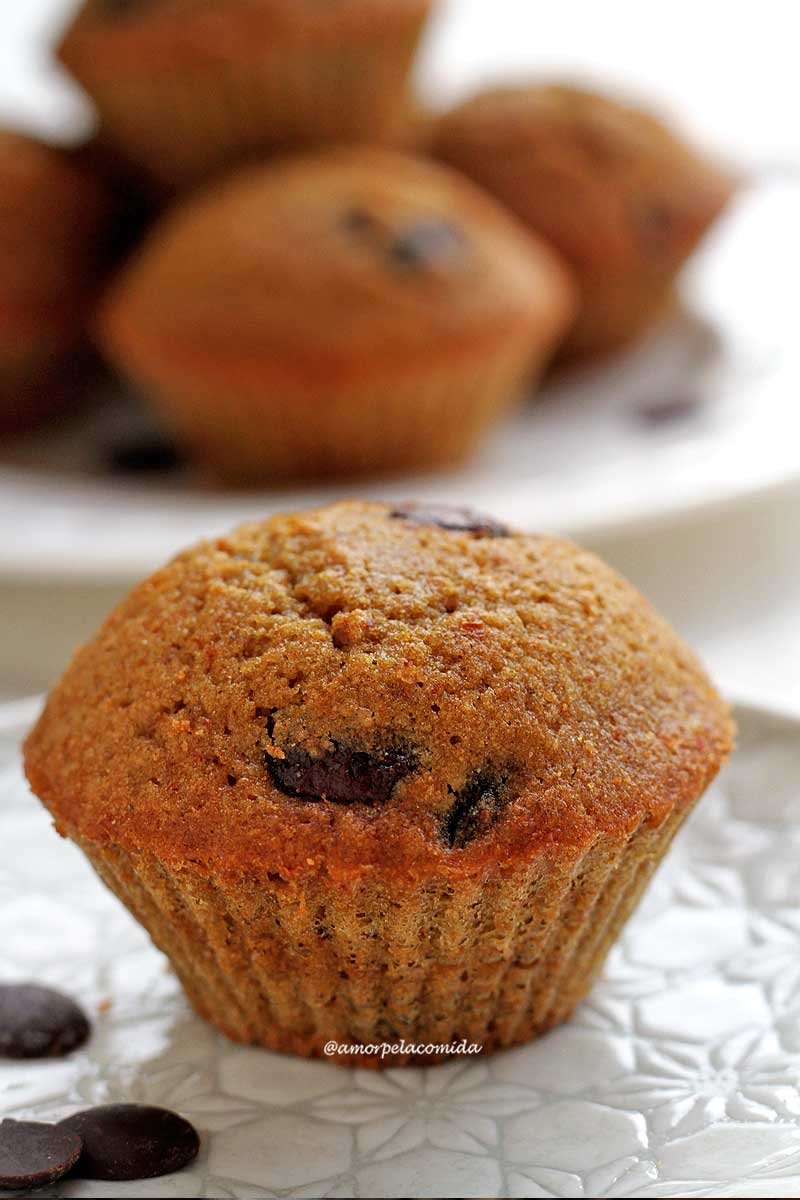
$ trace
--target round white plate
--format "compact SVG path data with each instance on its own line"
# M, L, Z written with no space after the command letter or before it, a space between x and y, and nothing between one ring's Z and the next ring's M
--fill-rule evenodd
M207 491L189 476L173 480L111 477L104 469L109 445L142 420L119 396L107 398L95 419L71 429L0 450L0 577L129 580L146 572L190 540L222 531L235 522L348 494L394 498L414 495L473 504L524 526L581 535L619 531L717 505L733 504L800 479L800 348L796 348L796 282L800 274L800 239L795 235L800 183L766 170L764 163L798 160L793 104L774 102L773 71L789 97L792 38L777 39L769 64L752 63L758 87L741 89L737 55L708 64L723 18L733 46L746 46L752 30L715 0L690 18L695 56L685 62L677 88L672 49L686 44L687 28L676 14L655 39L635 0L613 0L596 19L581 0L568 0L549 19L546 39L539 37L539 19L517 0L498 0L490 15L482 0L451 0L439 8L419 66L422 89L436 103L444 103L490 79L555 74L600 76L600 84L637 89L727 150L735 148L762 182L740 199L686 275L686 293L691 313L627 358L558 382L498 432L470 466L456 473L238 494ZM28 0L0 11L0 118L54 134L75 134L92 124L86 104L50 56L48 46L79 0ZM788 8L772 12L775 29L789 28ZM665 413L660 424L641 414L654 407Z
M197 1125L203 1140L197 1164L176 1176L131 1184L62 1183L45 1193L53 1197L406 1197L798 1197L800 1186L800 723L767 710L739 707L740 751L689 822L608 962L605 976L569 1024L531 1045L493 1056L429 1068L374 1072L288 1058L232 1045L192 1015L161 954L94 875L76 847L59 839L21 779L16 743L35 709L20 705L0 712L0 938L3 978L44 981L80 997L93 1014L94 1034L87 1047L63 1061L16 1064L0 1060L0 1105L3 1115L48 1120L95 1103L136 1101L178 1109Z
M631 354L594 369L562 376L498 431L471 465L452 473L236 493L210 490L188 473L174 477L110 475L107 466L109 447L132 438L147 420L130 399L109 396L88 424L8 444L0 455L0 574L33 577L131 579L153 568L189 541L221 532L238 521L348 495L395 498L421 497L472 504L527 528L589 535L670 518L710 506L735 502L800 479L800 359L796 333L796 282L800 274L800 242L795 236L800 184L774 179L746 190L686 276L687 311Z

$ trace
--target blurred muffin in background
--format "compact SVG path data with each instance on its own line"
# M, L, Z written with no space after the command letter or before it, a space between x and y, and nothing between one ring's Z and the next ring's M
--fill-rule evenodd
M113 205L113 216L108 233L109 259L112 266L117 264L140 242L150 226L165 207L164 198L153 193L141 176L115 148L100 135L96 135L71 151L71 157L82 169L98 178L107 189Z
M86 0L58 49L61 60L96 103L105 136L160 185L170 190L191 184L278 146L298 146L340 141L404 141L409 110L407 79L432 0L231 0Z
M676 274L733 194L734 178L698 153L652 115L609 98L568 86L504 87L480 93L441 118L435 140L435 154L487 188L562 253L575 270L583 294L580 315L563 349L564 357L592 356L623 346L645 331L670 305Z
M56 149L27 136L0 129L0 431L25 430L61 410L73 397L84 377L84 336L88 316L109 257L114 204L104 184L71 153Z
M526 379L548 359L574 314L573 283L555 253L468 180L440 166L383 149L338 149L245 171L171 213L115 285L101 315L101 337L109 354L150 394L194 459L233 479L252 480L440 466L462 460L490 423L512 405Z

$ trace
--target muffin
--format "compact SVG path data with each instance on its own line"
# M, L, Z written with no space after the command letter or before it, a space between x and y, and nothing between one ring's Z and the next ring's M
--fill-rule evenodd
M564 346L564 357L596 355L626 345L647 329L671 306L675 276L732 195L733 177L692 149L654 116L604 96L566 86L506 87L480 93L441 119L435 139L436 154L490 190L563 254L575 270L582 292L582 307L576 325Z
M59 411L70 400L83 372L82 349L87 319L107 260L112 204L103 184L67 153L21 134L0 129L0 431L24 429Z
M513 532L492 519L454 508L344 502L312 512L276 517L186 551L132 592L68 668L25 746L27 776L63 834L79 844L101 876L168 954L196 1010L234 1039L303 1055L319 1055L327 1042L393 1045L382 1059L352 1054L353 1061L386 1066L438 1057L432 1046L467 1040L488 1051L528 1040L566 1019L582 999L679 826L731 750L732 728L727 710L690 651L632 587L596 558L568 542Z
M573 285L557 256L482 192L450 170L387 150L340 148L246 171L177 209L156 231L110 294L100 319L100 336L109 356L144 388L193 459L228 478L246 481L442 466L460 461L473 449L484 430L516 401L524 381L547 360L574 313Z
M104 135L161 186L173 191L277 147L348 141L382 141L404 136L408 104L407 78L432 0L261 0L148 0L147 4L115 0L87 0L65 33L58 53L62 62L89 93L97 108Z

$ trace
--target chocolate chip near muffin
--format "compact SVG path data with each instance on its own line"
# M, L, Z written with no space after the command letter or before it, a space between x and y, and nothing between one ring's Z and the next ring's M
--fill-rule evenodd
M60 1122L56 1127L62 1134L75 1136L83 1147L73 1171L79 1178L112 1181L138 1180L162 1176L179 1171L196 1158L201 1143L193 1125L177 1114L161 1107L133 1104L113 1104L91 1108L77 1113Z
M30 983L0 984L0 1058L30 1059L64 1056L84 1044L90 1033L90 1023L81 1008L67 996L55 990Z
M5 1119L0 1122L0 1190L24 1190L43 1187L56 1181L68 1173L79 1159L83 1141L75 1132L52 1125L34 1122Z
M510 535L508 527L492 518L476 512L468 507L443 504L435 504L413 501L395 505L389 514L392 518L405 520L415 524L437 526L447 530L471 533L481 537L506 537Z
M121 474L156 474L174 472L183 466L183 460L179 450L172 441L161 438L149 438L135 441L128 440L113 446L108 454L108 462L112 471Z
M589 989L612 943L678 828L724 761L733 741L729 713L692 653L632 587L595 557L566 541L507 530L499 522L439 507L342 502L318 510L274 517L189 549L136 588L75 658L25 745L27 776L63 833L72 838L169 956L196 1010L236 1040L306 1055L321 1055L326 1041L448 1043L456 1034L491 1050L529 1040L567 1018Z
M152 234L113 287L100 317L101 336L108 354L141 388L193 460L230 479L252 481L450 467L472 453L492 424L517 403L550 356L574 312L570 277L556 256L486 195L450 170L407 156L362 146L297 157L242 172L172 212Z

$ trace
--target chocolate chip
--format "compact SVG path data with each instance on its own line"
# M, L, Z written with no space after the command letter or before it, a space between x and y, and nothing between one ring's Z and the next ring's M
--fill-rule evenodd
M342 219L342 225L347 231L356 235L361 235L367 233L373 233L379 229L378 222L368 210L357 206L352 206L346 210Z
M444 504L413 502L408 502L394 506L389 514L391 518L402 519L418 525L434 525L446 530L471 533L479 537L506 537L511 535L508 527L492 518L476 512L467 507L452 506Z
M417 220L397 232L388 247L390 258L398 266L411 269L434 267L463 257L467 246L465 235L458 226L442 218L433 217Z
M476 838L487 832L496 822L507 803L508 775L485 770L475 772L460 791L454 794L455 799L442 825L442 837L450 849L462 849Z
M54 1125L6 1119L0 1122L0 1190L30 1189L45 1186L63 1177L78 1162L83 1142L78 1134Z
M199 1137L193 1126L177 1114L163 1108L132 1104L118 1104L97 1107L79 1112L60 1122L57 1128L79 1135L83 1142L83 1149L74 1172L80 1178L116 1181L151 1178L179 1171L195 1159L199 1150Z
M177 448L170 442L159 439L151 439L142 441L124 444L114 447L110 454L110 466L115 472L129 474L172 472L184 464Z
M301 747L282 747L283 758L265 754L265 764L275 786L287 796L345 804L375 805L388 802L397 783L416 769L417 762L413 753L405 748L390 748L374 753L357 750L333 741L331 750L319 757L313 757Z
M668 396L643 404L636 412L636 416L647 425L661 426L680 422L692 417L696 414L702 403L700 396L687 393L683 395Z
M33 984L0 984L0 1057L23 1059L64 1056L83 1044L91 1032L89 1021L78 1005L68 997L54 990Z
M630 214L633 228L643 254L653 258L660 258L670 251L675 234L675 220L671 208L663 201L653 200L632 206Z

